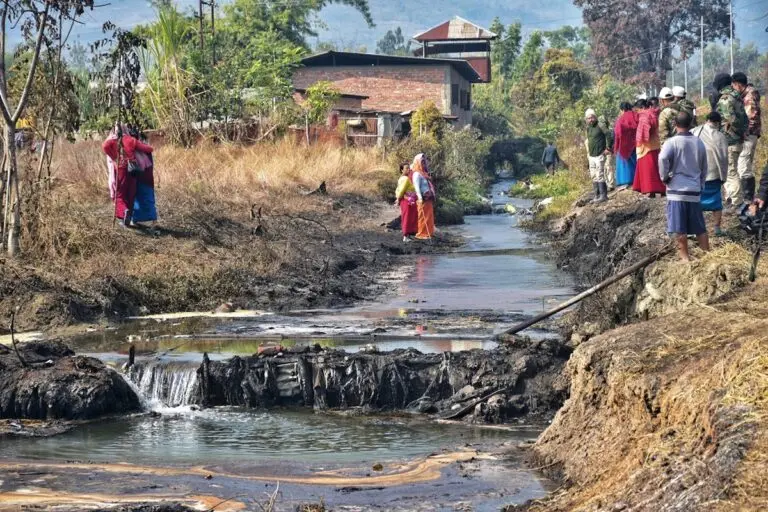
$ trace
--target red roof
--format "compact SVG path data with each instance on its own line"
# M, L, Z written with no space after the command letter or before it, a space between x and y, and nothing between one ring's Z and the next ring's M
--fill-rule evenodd
M457 16L452 19L421 33L414 36L413 39L420 42L433 41L462 40L470 40L485 39L489 40L497 38L496 34L465 19Z

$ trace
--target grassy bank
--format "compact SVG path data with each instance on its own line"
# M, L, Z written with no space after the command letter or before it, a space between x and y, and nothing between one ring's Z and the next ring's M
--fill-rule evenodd
M379 225L397 215L396 209L378 201L378 183L393 172L374 149L347 150L329 146L302 147L286 141L249 147L203 145L186 151L167 146L156 151L156 193L160 219L157 231L122 229L112 221L113 206L108 196L105 161L98 142L59 145L53 167L53 183L23 236L23 261L3 261L0 306L5 310L18 307L17 326L22 329L132 314L212 308L228 300L243 306L270 308L339 304L360 298L372 282L362 271L363 266L373 271L386 265L386 259L367 256L366 251L383 251L382 242L398 243L396 235L385 233ZM322 182L326 183L328 195L311 194Z

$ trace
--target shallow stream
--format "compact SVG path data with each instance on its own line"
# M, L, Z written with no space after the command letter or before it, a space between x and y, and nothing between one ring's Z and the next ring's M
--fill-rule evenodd
M188 493L263 494L265 482L282 480L286 511L300 501L322 498L327 505L410 510L454 509L456 503L467 503L467 510L498 510L501 505L543 496L548 486L537 474L496 458L475 456L442 468L438 478L405 477L397 484L378 485L372 465L383 464L385 473L407 472L407 465L426 457L466 450L487 453L498 450L501 444L534 440L542 426L524 425L499 429L435 423L413 418L384 416L343 416L300 410L258 411L226 408L198 411L188 405L203 351L215 359L254 354L265 341L286 345L318 343L354 351L374 344L379 350L413 347L425 353L494 348L488 338L502 327L539 312L573 292L572 280L547 260L545 249L516 225L520 216L498 214L468 217L465 225L451 229L467 239L465 246L453 254L417 256L386 278L393 292L377 302L343 310L294 312L279 315L261 311L210 318L138 319L111 331L87 334L72 341L75 349L117 365L125 363L130 340L137 347L137 361L149 362L133 382L155 414L87 424L66 434L46 439L0 439L0 459L43 464L65 461L156 467L188 468L202 465L223 476L207 483L190 473L177 487ZM166 486L155 469L127 475L118 470L96 469L59 476L57 484L71 491L94 479L103 483L102 492L121 495L138 482ZM493 188L493 203L529 208L531 203L501 195L511 184L503 181ZM343 470L350 483L317 484L310 475ZM3 503L2 493L18 482L11 478L0 481L0 511ZM532 336L548 336L546 331L533 331Z

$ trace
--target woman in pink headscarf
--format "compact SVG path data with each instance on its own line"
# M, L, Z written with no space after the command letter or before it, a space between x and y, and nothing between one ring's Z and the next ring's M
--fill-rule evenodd
M434 211L435 191L428 170L428 163L425 155L422 153L416 156L411 167L412 171L412 180L417 196L418 224L418 229L416 235L416 239L423 240L427 240L431 239L435 231Z
M652 198L657 194L665 194L666 188L660 177L658 159L660 151L659 128L658 118L659 114L659 108L651 105L644 100L638 100L635 106L638 110L638 125L636 133L636 146L637 162L636 171L633 183L633 189Z

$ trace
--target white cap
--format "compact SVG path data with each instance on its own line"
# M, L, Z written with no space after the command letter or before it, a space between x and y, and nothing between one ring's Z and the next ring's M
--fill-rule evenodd
M686 96L686 91L684 87L680 86L676 86L672 88L672 92L675 97L682 98Z
M636 99L639 100L647 100L647 94L644 92L637 95Z
M585 119L593 116L597 118L596 113L592 108L588 108L585 113Z
M659 93L659 98L662 99L670 99L674 97L672 90L668 87L663 87Z

